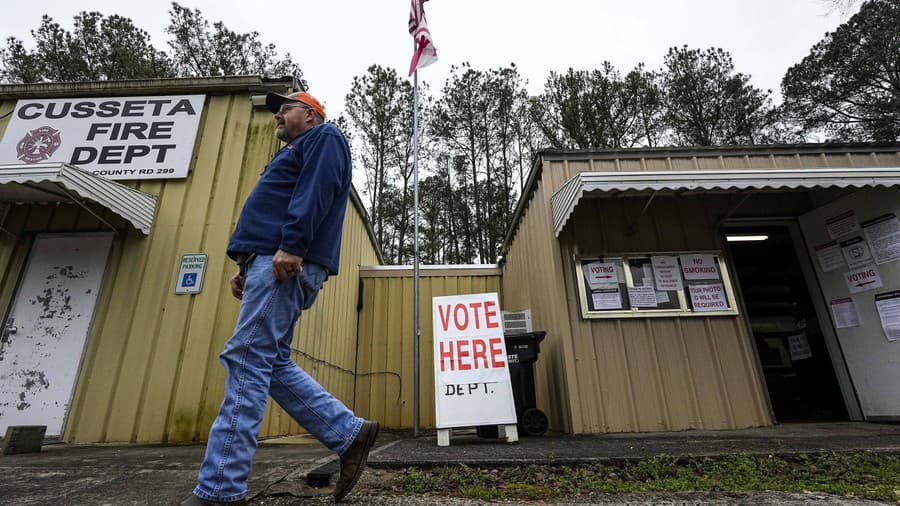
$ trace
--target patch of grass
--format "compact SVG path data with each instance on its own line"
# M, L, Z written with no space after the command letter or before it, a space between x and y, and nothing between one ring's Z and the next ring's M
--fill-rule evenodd
M408 469L397 476L396 485L400 491L417 494L424 493L461 496L489 500L505 498L528 499L546 499L595 492L613 493L657 491L671 492L692 491L750 491L817 492L849 497L894 501L900 500L900 453L850 452L803 455L788 457L736 454L717 457L694 457L678 459L667 455L613 463L556 467L535 465L500 469L485 469L462 465L441 467L427 471Z
M556 494L551 489L545 486L537 485L526 483L508 483L503 488L507 496L524 499L544 499L552 497Z
M438 480L433 474L411 467L398 476L396 480L399 487L406 492L415 494L428 493L433 493L439 491L441 486Z
M487 500L491 500L496 499L502 496L502 493L498 490L494 489L490 489L480 485L468 485L462 487L460 490L461 495L468 498Z

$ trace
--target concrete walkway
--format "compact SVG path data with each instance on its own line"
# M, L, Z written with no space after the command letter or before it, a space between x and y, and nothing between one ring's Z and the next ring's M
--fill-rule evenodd
M435 436L401 440L370 457L370 466L385 468L417 466L431 466L460 462L477 465L548 464L574 464L662 455L681 456L705 456L732 453L777 454L791 454L822 451L842 451L860 449L900 451L900 425L855 423L787 424L769 427L729 431L694 431L651 433L625 433L579 436L526 437L513 444L479 438L473 434L454 436L449 447L437 448Z
M405 434L385 433L370 458L369 479L378 479L382 469L461 463L476 465L571 464L659 455L712 455L737 452L786 454L865 449L900 452L900 425L852 423L792 425L734 431L692 431L675 433L615 434L588 436L550 436L522 439L519 443L511 444L477 438L474 434L454 436L450 447L438 448L433 433L413 440ZM176 504L189 494L195 483L196 471L204 451L203 444L177 445L57 445L46 445L41 453L0 456L0 504L116 505L135 504ZM333 455L309 437L293 437L263 442L258 451L249 485L251 504L326 504L330 489L312 489L305 484L306 474L331 460ZM357 499L356 504L379 503L434 504L433 498L384 500L369 497Z

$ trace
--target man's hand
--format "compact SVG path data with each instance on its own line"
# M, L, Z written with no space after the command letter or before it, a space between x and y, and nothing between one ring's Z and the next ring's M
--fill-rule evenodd
M230 283L231 287L232 295L239 300L242 300L244 284L244 280L239 271L231 278Z
M302 271L302 266L303 258L280 250L275 253L272 262L272 270L273 274L277 280L282 281L298 274Z

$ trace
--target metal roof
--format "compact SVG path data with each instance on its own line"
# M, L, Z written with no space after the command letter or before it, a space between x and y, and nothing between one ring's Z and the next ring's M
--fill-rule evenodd
M818 143L768 144L701 146L675 146L627 148L562 149L546 147L538 153L544 160L586 160L684 158L697 157L732 157L743 156L811 154L816 155L827 153L854 153L895 152L900 150L900 142L851 142L845 143L827 142Z
M547 147L535 153L527 181L521 193L512 218L508 226L501 250L502 255L507 254L527 208L543 176L543 161L644 159L648 160L701 158L718 157L728 158L758 156L813 155L856 154L891 154L900 152L900 142L857 142L855 143L818 143L708 146L608 149L559 149Z
M157 197L101 177L71 165L59 163L28 165L0 165L0 202L25 203L73 202L92 212L84 203L95 203L107 209L128 222L147 236L153 223L157 201Z
M773 191L808 190L818 188L857 188L900 185L900 168L869 168L863 169L841 168L823 169L771 170L728 170L625 172L582 172L570 179L551 197L554 229L557 238L565 226L571 214L582 198L590 194L625 196L664 193L684 194L733 192L746 190Z
M18 84L0 84L0 99L46 98L63 97L67 98L82 97L168 94L179 93L226 94L238 91L256 91L262 93L269 90L283 91L293 85L291 76L274 79L268 79L257 76L224 76L218 77L165 78L73 82L49 82Z

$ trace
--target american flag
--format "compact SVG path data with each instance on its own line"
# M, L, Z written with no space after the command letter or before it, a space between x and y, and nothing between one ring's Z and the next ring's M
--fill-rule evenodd
M424 10L424 3L428 0L411 0L411 7L409 19L409 32L413 37L416 43L415 51L411 63L409 73L410 77L418 69L426 66L437 61L437 53L432 41L430 33L428 28Z

